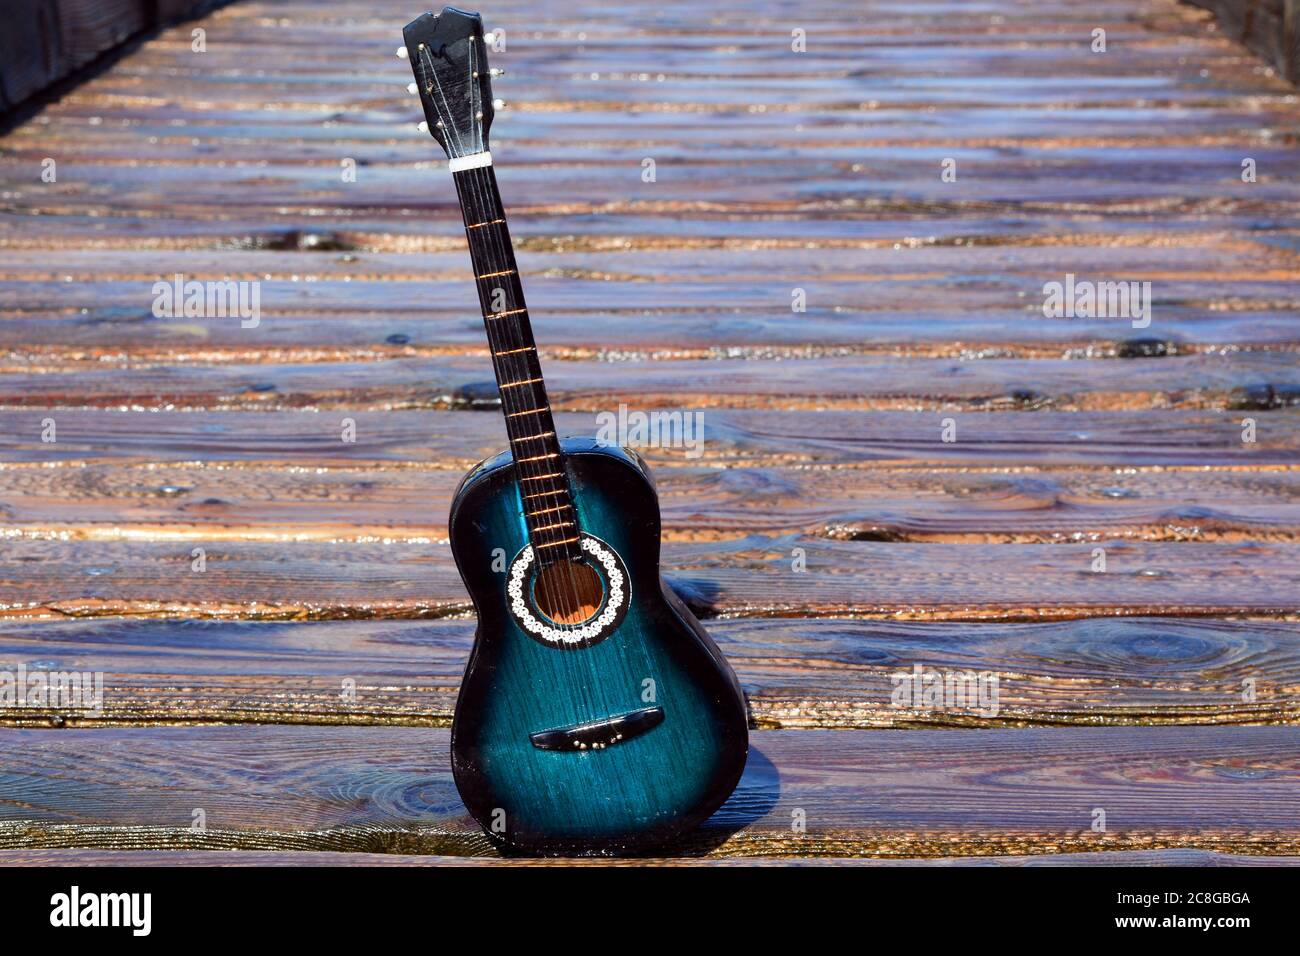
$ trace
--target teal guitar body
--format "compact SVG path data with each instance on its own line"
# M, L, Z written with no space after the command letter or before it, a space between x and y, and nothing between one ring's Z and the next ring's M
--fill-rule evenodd
M744 768L747 748L747 719L743 697L729 666L693 615L662 582L659 571L659 508L645 465L624 449L599 447L594 441L569 439L562 443L582 531L607 547L624 577L626 609L613 631L592 646L557 646L529 632L512 610L508 571L528 542L519 482L508 454L485 462L467 476L454 500L450 527L455 560L478 613L478 632L457 705L452 735L452 763L456 784L471 813L489 835L507 847L528 852L615 854L642 850L683 835L715 811L732 791ZM619 716L653 714L618 740ZM558 730L558 747L539 746L532 735ZM591 728L566 738L563 732L573 728Z
M503 850L520 853L609 855L640 852L680 837L713 813L729 797L743 770L747 754L747 714L736 677L699 622L659 577L660 513L650 474L639 457L620 448L603 447L588 439L558 439L488 144L493 102L481 17L449 7L408 23L399 55L410 58L426 129L446 151L460 206L508 441L508 450L471 470L454 497L449 526L452 552L478 615L478 632L460 691L452 730L452 764L456 785L471 815Z

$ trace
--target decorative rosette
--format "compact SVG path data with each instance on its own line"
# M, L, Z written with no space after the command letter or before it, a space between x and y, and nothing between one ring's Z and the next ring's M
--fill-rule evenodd
M531 636L546 644L559 647L589 646L605 638L612 632L626 610L628 595L626 570L619 556L601 540L583 533L580 547L599 565L604 583L605 600L598 614L583 624L574 626L557 625L539 617L530 605L530 573L533 568L535 557L532 545L525 546L511 564L507 584L510 610L517 623Z

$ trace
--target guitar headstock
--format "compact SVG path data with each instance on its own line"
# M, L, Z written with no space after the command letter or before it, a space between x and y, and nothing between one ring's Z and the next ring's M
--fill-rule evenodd
M488 133L493 116L493 104L488 63L481 16L448 6L439 14L428 13L407 24L403 31L406 54L414 71L416 91L421 101L429 130L452 160L488 151Z

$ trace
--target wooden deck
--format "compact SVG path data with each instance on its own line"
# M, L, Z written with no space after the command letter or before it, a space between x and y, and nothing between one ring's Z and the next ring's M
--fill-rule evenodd
M493 147L562 432L592 432L602 411L703 411L702 448L646 448L665 506L665 573L708 622L744 683L756 731L740 791L696 838L662 861L1300 863L1300 95L1194 8L1166 0L898 4L813 0L797 10L765 3L617 3L577 16L570 5L502 0L483 12L507 37ZM500 416L481 407L491 375L452 189L394 56L410 4L248 0L156 37L0 140L0 667L103 672L104 711L0 707L0 862L492 863L492 850L460 808L447 768L447 726L474 625L446 545L446 506L463 471L505 443ZM152 284L173 276L260 281L262 320L154 318ZM1114 318L1044 318L1043 285L1066 277L1152 282L1151 326ZM998 675L999 712L891 706L892 676L914 668ZM807 53L790 51L792 28L807 30ZM207 52L191 52L192 27L205 28ZM1107 52L1090 51L1093 28L1107 30ZM791 313L792 289L806 291L807 312Z

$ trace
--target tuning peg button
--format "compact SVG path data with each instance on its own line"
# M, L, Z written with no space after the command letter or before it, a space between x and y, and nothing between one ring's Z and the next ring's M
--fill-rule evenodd
M410 82L406 87L407 92L412 95L416 95L418 92L418 85L414 82Z
M496 110L502 110L507 108L507 105L504 100L498 98L493 100L493 108Z
M427 121L422 121L418 124L417 128L420 132L425 133L429 133L429 126Z
M490 68L489 73L490 77L499 77L505 75L505 70L497 68Z
M408 59L408 49L404 46L400 46L402 47L397 48L395 55L399 58L404 59Z

